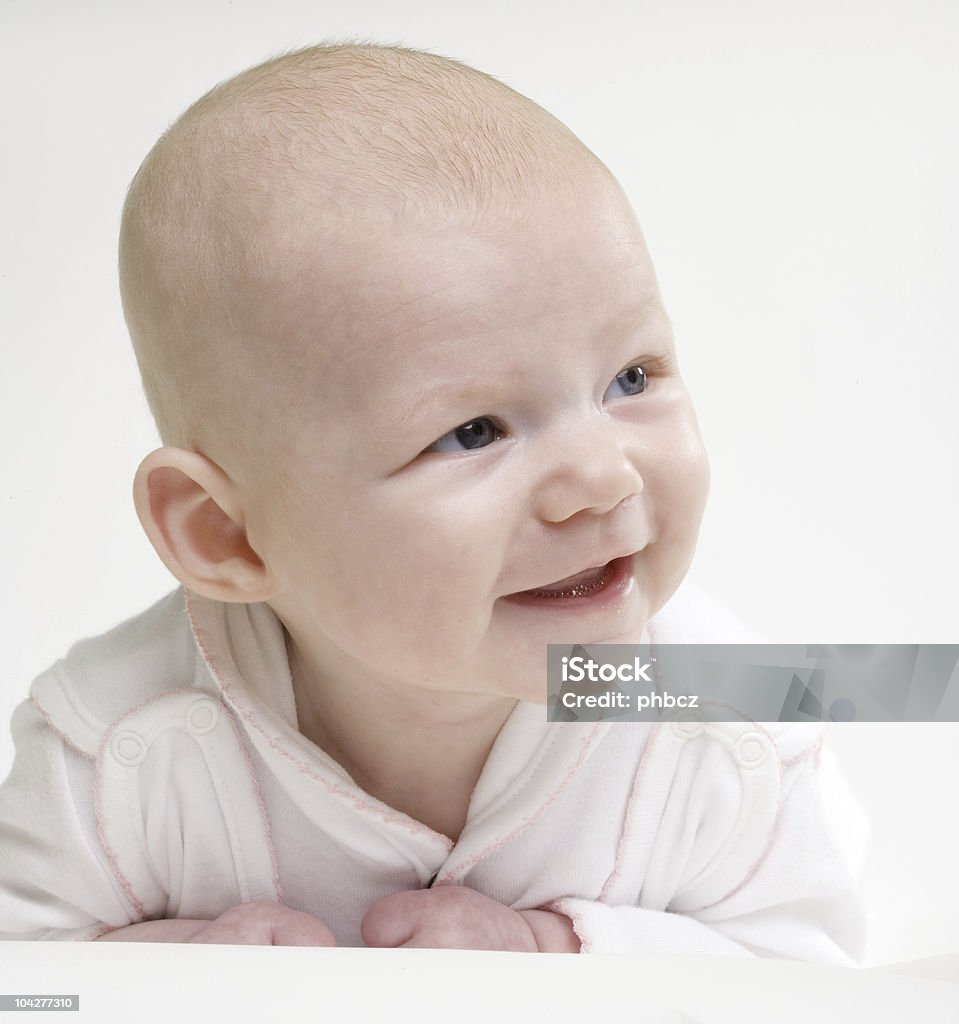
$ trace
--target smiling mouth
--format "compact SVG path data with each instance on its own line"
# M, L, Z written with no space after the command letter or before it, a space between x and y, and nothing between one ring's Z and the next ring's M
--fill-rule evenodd
M545 586L509 595L511 599L544 600L573 600L590 598L623 581L629 572L631 564L631 556L625 556L613 560L605 565L590 568Z

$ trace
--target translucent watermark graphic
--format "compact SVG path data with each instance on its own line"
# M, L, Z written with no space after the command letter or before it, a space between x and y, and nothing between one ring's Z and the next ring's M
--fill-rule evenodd
M959 645L735 645L572 644L547 646L548 718L553 721L656 721L660 719L694 717L703 721L890 722L959 722Z

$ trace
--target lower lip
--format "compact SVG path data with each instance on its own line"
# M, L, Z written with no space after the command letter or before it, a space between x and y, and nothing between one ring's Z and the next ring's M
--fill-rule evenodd
M632 556L625 556L608 563L606 572L598 581L573 588L568 592L561 592L554 594L544 594L533 592L523 592L510 595L504 599L510 602L526 606L561 611L565 610L580 611L589 608L600 607L614 603L621 598L633 582Z

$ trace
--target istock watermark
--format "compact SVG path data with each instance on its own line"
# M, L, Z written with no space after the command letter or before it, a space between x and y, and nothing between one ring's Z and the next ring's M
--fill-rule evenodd
M893 721L910 722L959 721L959 645L655 645L548 645L547 654L548 718L557 721L648 721L693 715L705 721Z

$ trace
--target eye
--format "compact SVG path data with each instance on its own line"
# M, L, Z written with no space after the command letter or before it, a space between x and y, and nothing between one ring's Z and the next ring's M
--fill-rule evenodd
M437 440L424 451L429 452L454 452L477 449L487 446L502 436L502 432L489 417L482 417L464 423Z
M613 388L619 388L622 396L634 396L642 393L648 388L648 379L646 371L639 365L629 367L618 373L604 395L604 399L618 396Z

